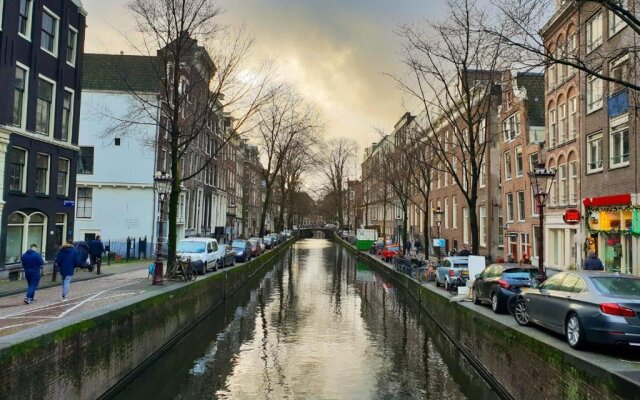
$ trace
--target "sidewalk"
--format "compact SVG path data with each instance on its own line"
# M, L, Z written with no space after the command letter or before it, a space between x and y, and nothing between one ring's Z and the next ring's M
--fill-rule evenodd
M77 269L73 277L73 282L83 281L110 276L116 274L124 273L147 268L152 261L146 260L136 261L136 262L105 265L101 266L101 274L97 275L96 270L89 272L86 270ZM14 281L0 280L0 297L4 297L20 293L26 293L27 287L27 281L24 279ZM38 289L42 289L61 285L62 279L59 273L56 282L51 282L51 273L45 273L41 278Z

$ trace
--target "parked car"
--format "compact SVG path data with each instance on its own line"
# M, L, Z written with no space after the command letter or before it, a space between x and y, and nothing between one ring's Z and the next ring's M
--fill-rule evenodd
M274 246L272 238L270 235L266 235L265 237L264 235L263 242L264 244L266 249L270 249Z
M625 274L596 271L567 271L553 275L537 288L523 289L517 300L514 315L517 323L524 326L533 323L565 336L569 346L576 348L583 348L589 343L597 343L611 345L627 345L640 346L640 282L640 277Z
M277 233L271 233L270 236L272 239L272 243L274 247L281 243L280 239Z
M250 242L246 240L233 240L231 245L232 249L235 253L235 261L241 262L250 261L252 257L252 247Z
M491 264L484 269L480 274L476 275L473 285L473 301L476 305L485 302L489 302L494 313L503 313L507 311L507 306L509 299L521 292L521 289L526 287L537 286L537 268L530 265L520 265L516 263Z
M208 268L215 270L217 268L218 250L217 240L210 238L187 238L181 240L178 242L176 251L179 256L185 258L190 258L193 266L199 274L205 274Z
M398 254L400 254L400 245L398 244L392 244L384 247L380 253L381 257L384 261L391 262L394 256Z
M469 277L468 268L468 257L456 256L442 258L436 270L436 286L440 286L443 285L446 290L449 290L449 285L460 276L466 281Z
M236 253L230 245L219 245L219 253L221 253L218 259L218 267L223 268L230 266L234 266L235 262Z
M251 247L251 251L252 257L256 257L262 254L262 249L259 238L249 238L248 241L250 243Z

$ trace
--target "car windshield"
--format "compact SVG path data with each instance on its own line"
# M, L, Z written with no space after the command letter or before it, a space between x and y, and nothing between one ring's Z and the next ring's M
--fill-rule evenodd
M468 268L468 264L464 263L465 264L461 263L455 263L454 266L454 268Z
M604 294L631 296L640 296L640 278L622 277L590 277L591 280L598 291Z
M232 243L232 247L237 248L245 248L246 246L246 242L244 241L233 241Z
M255 244L259 242L259 239L255 238L250 238L249 241L250 243Z
M530 279L536 277L537 270L533 269L515 268L514 269L510 269L503 272L503 277L511 279Z
M204 242L189 241L180 241L177 247L177 252L182 253L204 253L206 247Z

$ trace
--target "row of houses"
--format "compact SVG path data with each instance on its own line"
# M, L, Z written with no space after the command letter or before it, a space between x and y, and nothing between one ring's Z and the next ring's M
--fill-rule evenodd
M473 71L474 75L484 75L498 95L492 97L482 127L491 141L484 156L478 192L479 196L477 207L480 253L492 259L511 255L516 259L530 257L535 264L538 257L538 243L540 220L528 173L541 163L557 172L546 205L544 217L544 258L546 266L564 268L579 267L587 251L594 250L609 270L640 274L640 270L634 266L633 254L640 254L640 238L639 156L635 132L636 122L634 98L621 84L610 83L561 63L550 63L543 73L508 71ZM628 81L635 66L629 53L624 51L636 33L610 11L595 2L557 1L555 12L541 33L545 46L556 58L571 57L587 61L592 65L601 62L601 73ZM439 167L430 172L429 198L416 192L407 212L410 239L424 240L425 222L431 239L439 235L446 240L446 250L470 247L469 209L461 188ZM379 178L384 172L385 148L402 146L403 131L408 130L423 116L406 114L397 123L393 133L365 150L362 172L364 192L363 225L384 227L384 236L398 238L403 216L397 200ZM568 211L578 210L582 218L577 224L564 218ZM438 208L443 212L439 215L433 215ZM447 135L445 129L435 135Z
M161 48L156 56L133 56L121 54L85 54L84 45L87 14L80 0L0 0L0 90L3 94L0 104L0 175L1 211L0 246L0 269L7 274L19 268L20 255L33 243L38 245L47 260L52 259L60 245L68 239L87 240L99 235L104 239L147 238L150 244L157 240L159 213L153 178L157 171L169 171L171 162L166 123L161 116L148 115L125 129L109 131L110 122L123 120L129 115L134 96L152 104L167 102L156 74L150 73L163 62ZM195 175L183 183L178 212L178 236L213 236L221 239L258 234L262 198L261 169L257 147L233 134L233 118L221 111L214 114L182 157L181 176ZM202 63L212 62L206 50L193 41L191 65L181 66L181 80L203 73ZM272 229L273 222L268 215L266 229ZM160 65L168 74L172 65Z

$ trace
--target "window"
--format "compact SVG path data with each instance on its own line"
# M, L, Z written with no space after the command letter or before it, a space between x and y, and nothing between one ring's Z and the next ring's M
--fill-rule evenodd
M548 77L547 82L548 87L546 88L549 90L553 89L556 85L556 64L555 62L550 64L548 68L546 73ZM554 58L558 55L554 52L551 52L551 57Z
M628 81L630 77L629 70L629 56L628 54L615 60L610 63L609 72L610 77L623 81ZM618 91L624 89L624 86L618 83L613 82L609 82L609 95L610 97Z
M566 113L566 104L562 103L563 104L559 104L558 109L558 144L561 144L565 142Z
M458 227L458 218L457 207L458 209L457 198L453 195L452 202L452 225L453 229L457 229Z
M531 172L538 167L538 153L533 153L529 155L530 169Z
M577 162L572 160L569 164L569 205L576 205L578 200L577 196L578 190L578 179Z
M480 188L484 188L486 184L486 164L484 160L483 160L480 166L479 186Z
M577 36L575 32L571 32L568 37L567 42L567 56L566 58L570 61L575 63L576 59L576 48L577 50L576 40ZM572 76L576 69L572 66L567 66L567 75Z
M36 132L47 135L52 134L53 114L52 112L54 103L55 82L40 77L38 84L36 119Z
M516 112L506 119L503 123L503 134L505 142L509 142L515 139L519 135L520 131L519 132L520 124L520 118L518 113Z
M13 120L13 125L22 128L24 128L26 124L26 113L28 78L28 70L18 65L16 68L14 90Z
M530 256L531 254L531 250L530 235L527 233L520 233L520 240L521 250L520 254L524 257L526 255Z
M8 216L7 221L6 235L7 235L5 251L5 263L15 263L20 262L22 254L29 248L31 244L36 244L40 251L44 251L46 244L45 236L46 230L46 216L40 213L35 213L28 215L18 212L14 212Z
M591 135L587 138L587 173L592 172L601 171L603 167L603 160L602 133L599 133Z
M58 23L60 18L45 7L43 7L44 11L42 13L42 31L40 37L40 48L54 56L58 56Z
M502 213L502 209L500 206L498 209L498 239L497 237L498 243L498 247L503 249L504 245L504 219Z
M522 147L517 147L515 150L515 158L516 176L520 178L523 174L523 160Z
M68 195L69 178L70 164L70 160L61 157L58 161L57 182L57 195L60 196L67 197Z
M611 10L607 13L609 14L609 37L613 36L620 31L625 27L626 27L626 23L622 19L621 17ZM625 0L621 0L620 3L624 8L628 7L628 2Z
M568 131L568 140L571 140L575 138L578 124L577 117L577 99L575 96L570 98L568 103L569 107Z
M65 141L69 141L72 135L74 94L71 90L67 89L63 92L62 119L61 140Z
M94 173L94 147L80 147L78 162L78 174L89 174L89 175Z
M485 246L487 245L486 240L487 215L486 211L486 207L482 206L478 208L479 220L479 236L480 246L486 247Z
M28 40L30 40L31 34L31 18L32 14L33 0L20 0L19 14L18 27L18 33L22 36Z
M60 213L56 214L55 227L55 231L57 239L56 244L58 247L66 243L67 233L67 221L68 217L66 213Z
M35 189L35 193L41 195L47 195L49 191L49 177L50 159L49 155L45 154L38 153L36 156L36 170Z
M506 180L510 180L512 178L512 174L511 169L512 171L511 162L511 156L509 152L507 152L504 154L505 160L505 178Z
M75 66L76 62L77 44L77 38L78 34L76 29L70 26L69 26L67 38L67 45L66 60L67 64L72 65L70 66Z
M26 180L27 170L26 166L27 156L27 151L24 149L13 147L11 149L10 164L9 191L26 192Z
M92 203L93 189L84 187L78 187L77 192L76 215L77 218L92 218Z
M611 128L610 143L610 155L611 153L610 164L610 168L625 166L629 164L629 132L628 123L624 123L622 124Z
M525 219L525 195L524 191L519 191L518 193L517 191L518 209L518 220L520 221L524 221Z
M469 237L469 212L468 208L463 208L463 243L467 244L470 242Z
M538 239L540 236L540 227L538 226L534 226L533 229L533 247L532 245L533 254L532 252L533 257L538 257L538 251L537 247Z
M449 205L448 198L445 198L444 201L444 227L447 229L449 229Z
M599 46L602 42L603 37L602 26L602 13L598 13L586 22L586 26L587 25L586 29L587 53L592 51Z
M587 78L587 113L592 112L601 108L603 104L603 83L601 79L599 79L593 75L589 75Z
M559 205L563 206L567 204L567 165L564 163L558 165L558 189Z
M513 222L514 220L514 202L513 193L508 193L507 196L507 221L509 222Z
M556 111L557 110L553 109L549 111L549 138L550 146L553 147L557 144L557 139L556 118Z

